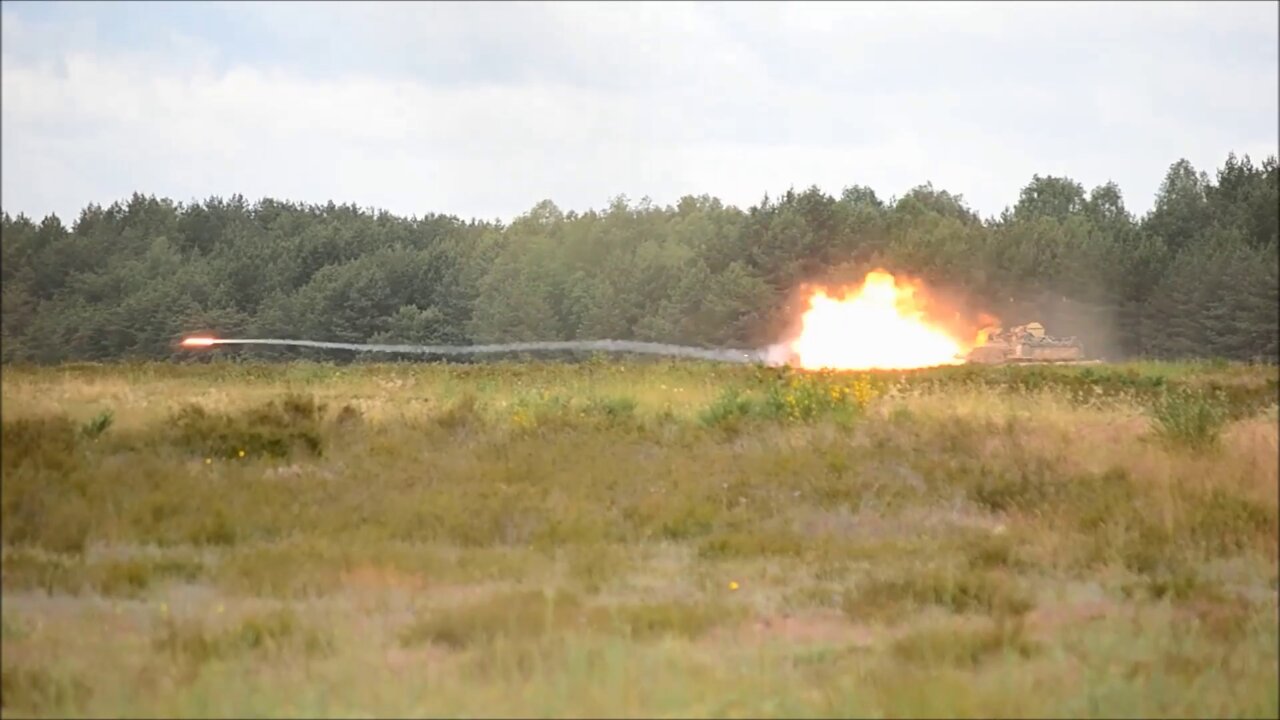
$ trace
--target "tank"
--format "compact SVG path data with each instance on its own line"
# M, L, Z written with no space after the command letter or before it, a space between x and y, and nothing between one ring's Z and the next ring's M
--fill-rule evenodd
M987 328L983 333L985 341L969 352L965 358L967 362L981 364L1078 362L1084 360L1084 348L1076 337L1057 338L1046 335L1043 326L1038 321L1014 327L1008 330L998 327Z

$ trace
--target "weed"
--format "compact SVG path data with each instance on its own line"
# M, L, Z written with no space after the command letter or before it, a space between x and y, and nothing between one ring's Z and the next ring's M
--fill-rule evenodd
M453 608L434 611L416 619L401 632L399 641L405 646L433 643L454 649L460 649L500 637L510 640L525 640L539 638L551 633L571 628L582 617L580 600L574 595L560 593L548 595L536 590L499 594L480 601Z
M230 551L217 567L214 576L215 584L229 593L295 600L326 595L336 590L340 584L336 568L340 568L344 555L332 547L309 543L260 546L247 551Z
M909 663L935 667L973 667L992 657L1009 656L1024 659L1031 657L1040 649L1039 644L1027 637L1022 622L996 622L992 621L976 627L932 627L913 631L893 641L892 650L895 657Z
M968 539L964 547L967 559L970 567L983 570L1004 568L1017 570L1026 568L1027 564L1019 555L1019 547L1015 540L1007 534L996 535L989 532L981 532Z
M587 407L588 413L615 422L619 422L633 418L637 407L636 399L619 395L618 397L595 398L591 400Z
M15 712L57 716L69 712L79 712L91 698L91 692L87 683L80 677L35 666L16 665L6 661L0 673L0 708L10 713Z
M672 503L669 510L661 515L658 521L658 534L664 539L676 541L698 538L708 534L712 531L719 513L715 505L710 502L699 502L694 500L686 503Z
M179 448L202 457L233 459L260 456L285 458L298 449L314 455L321 454L323 444L319 426L319 417L323 408L310 399L288 393L280 402L272 401L234 416L210 412L198 405L186 404L170 418L171 442Z
M244 618L235 629L221 636L222 642L234 650L253 652L261 651L278 653L296 650L306 656L322 656L328 654L334 647L330 636L302 623L294 612L287 607Z
M38 590L50 595L57 593L74 595L80 593L88 581L84 575L84 558L29 550L7 551L0 561L0 585L9 590Z
M585 545L595 545L608 540L610 529L607 522L599 513L586 512L579 508L569 508L558 513L548 512L542 521L542 527L532 534L531 541L534 546L543 549L552 549L560 547L579 547ZM505 524L510 528L510 521L497 520L499 524ZM499 530L500 535L507 531Z
M1214 597L1216 598L1201 598L1201 602L1192 605L1192 611L1197 621L1207 634L1217 640L1227 643L1238 643L1244 638L1250 629L1251 607L1247 601L1237 598Z
M473 393L465 393L433 418L434 422L437 426L450 431L461 430L475 425L481 421L481 411L479 401Z
M588 593L597 593L611 580L626 573L630 565L625 551L600 543L571 545L567 548L568 556L568 575L575 585L580 586Z
M792 531L784 529L777 529L772 531L752 530L721 530L705 540L699 545L698 552L699 557L705 560L715 560L769 556L785 556L798 557L804 554L806 548L810 543L802 536Z
M751 415L753 410L753 404L751 399L743 395L740 389L732 387L723 390L714 402L699 414L699 419L704 426L735 430L739 427L740 423Z
M220 505L216 505L189 526L187 540L196 545L223 546L229 546L235 544L237 537L237 530L232 516Z
M114 413L110 410L105 410L94 417L81 426L80 431L81 435L90 440L95 440L102 436L111 426L114 420Z
M196 619L179 619L169 616L162 621L152 640L153 647L190 672L196 671L206 663L255 653L276 656L295 653L304 657L322 657L332 652L334 647L331 635L302 623L292 609L286 607L248 616L233 626L218 630L209 630L203 621Z
M86 548L95 519L95 513L85 494L86 477L80 469L59 473L50 469L38 470L6 472L4 482L0 484L0 507L5 521L0 524L0 535L6 545L27 545L39 547L54 553L82 554Z
M1140 574L1149 574L1166 570L1181 559L1176 548L1177 538L1171 529L1152 520L1136 519L1132 527L1116 549L1125 568Z
M11 617L5 614L0 620L0 641L11 642L15 642L23 640L29 637L32 633L31 626L27 623Z
M598 629L620 633L630 638L639 640L672 636L695 640L714 627L740 616L734 609L719 603L668 601L643 603L631 603L593 608L591 624Z
M982 469L971 490L971 497L976 504L996 512L1030 511L1050 503L1058 489L1058 482L1042 467L1037 469L1027 468L1010 469L998 468Z
M134 557L126 559L111 561L94 568L93 583L99 593L106 596L137 597L141 595L158 581L175 580L190 582L198 578L204 570L203 563L198 560L174 557L149 558L145 557Z
M1236 495L1223 488L1215 487L1202 494L1191 503L1193 509L1187 530L1188 538L1211 556L1229 555L1257 545L1264 538L1267 547L1274 549L1274 539L1280 531L1280 513L1275 505L1268 506L1253 500Z
M847 383L840 374L823 372L803 375L786 373L767 386L762 410L765 415L779 420L811 422L821 417L828 417L844 424L861 413L877 394L867 378L859 378Z
M979 613L999 617L1017 617L1025 614L1033 608L1033 600L1006 574L994 571L977 571L962 567L928 567L917 573L902 574L886 578L871 578L865 583L855 584L854 589L846 593L842 605L845 615L856 621L880 617L894 617L931 605L941 607L955 613Z
M1151 412L1157 436L1170 444L1182 446L1194 450L1206 450L1217 446L1228 416L1219 399L1208 397L1205 393L1186 390L1169 391L1153 405Z
M627 603L605 606L587 606L575 595L562 592L546 594L540 591L520 591L495 595L473 604L435 611L417 619L403 630L400 637L402 645L409 646L430 642L454 649L460 649L498 640L517 643L536 640L558 633L588 630L621 635L636 640L673 636L690 639L698 637L711 628L738 615L734 610L716 603L667 601L663 602Z
M71 420L63 415L47 416L3 421L1 442L3 449L0 459L6 478L19 469L45 470L54 473L69 473L78 466L77 442L78 432Z
M339 428L347 428L357 424L363 419L362 413L356 408L348 404L343 406L334 418L334 425Z
M1167 569L1161 569L1147 574L1136 582L1127 583L1121 587L1126 596L1134 597L1141 593L1154 600L1171 599L1181 601L1189 600L1199 596L1206 591L1210 591L1210 587L1203 584L1195 571L1182 565Z

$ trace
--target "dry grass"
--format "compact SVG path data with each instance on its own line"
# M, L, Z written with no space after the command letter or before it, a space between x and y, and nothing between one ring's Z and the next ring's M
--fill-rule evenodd
M3 711L8 716L135 714L476 715L1198 715L1277 715L1277 441L1275 368L1167 365L1080 369L958 369L896 374L809 376L691 364L593 362L585 365L396 366L135 366L5 370L3 387ZM1192 398L1175 418L1223 417L1183 436L1160 432L1169 397Z

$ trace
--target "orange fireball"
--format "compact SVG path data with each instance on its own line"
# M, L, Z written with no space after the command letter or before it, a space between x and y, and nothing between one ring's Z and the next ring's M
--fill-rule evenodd
M834 297L825 290L818 290L810 297L807 309L802 316L800 335L788 344L792 355L800 367L807 369L866 370L871 369L906 369L963 363L960 357L968 349L944 328L925 319L924 300L917 297L917 286L907 281L902 282L886 271L876 271L868 274L860 288Z

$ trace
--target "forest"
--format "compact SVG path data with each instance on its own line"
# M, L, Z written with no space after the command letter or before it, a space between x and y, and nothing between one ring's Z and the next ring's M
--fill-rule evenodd
M439 214L407 218L345 204L308 205L271 199L217 198L188 204L136 193L125 202L86 206L70 226L53 214L40 221L3 212L1 360L6 364L177 358L177 339L198 330L230 336L365 342L457 344L538 340L631 339L708 346L756 347L777 341L797 316L798 289L807 284L852 282L876 266L918 277L968 309L992 313L1008 324L1039 319L1053 335L1078 336L1090 353L1108 359L1205 358L1274 363L1280 358L1280 257L1280 177L1274 155L1257 164L1231 153L1213 177L1181 159L1168 168L1150 213L1135 218L1114 182L1089 189L1069 178L1035 175L1000 217L980 218L959 196L925 183L887 202L866 186L852 185L835 198L814 187L763 200L744 210L707 196L685 196L674 207L617 197L603 211L565 212L547 199L508 224ZM287 355L283 350L254 350L256 356Z

